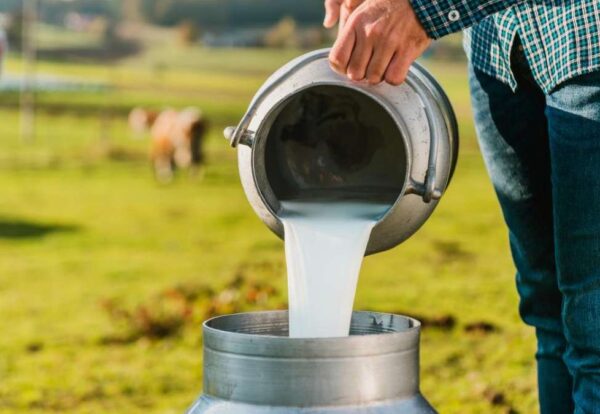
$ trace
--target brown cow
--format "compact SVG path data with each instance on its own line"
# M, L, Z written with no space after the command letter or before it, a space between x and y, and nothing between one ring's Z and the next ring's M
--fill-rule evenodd
M156 179L161 182L167 182L171 181L176 168L196 170L201 166L204 160L203 151L203 142L207 127L207 122L200 111L194 108L187 108L181 111L167 109L154 116L149 111L145 111L145 116L138 107L130 115L130 125L134 130L145 122L150 129L151 141L151 149L150 156Z
M144 135L154 123L160 112L145 109L143 108L137 107L132 109L128 117L128 123L131 130L135 135L136 138L142 138Z

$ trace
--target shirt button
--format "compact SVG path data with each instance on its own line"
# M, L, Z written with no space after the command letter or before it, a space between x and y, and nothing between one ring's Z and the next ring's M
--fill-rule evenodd
M451 22L455 22L459 20L460 18L460 13L456 10L451 10L448 14L448 18Z

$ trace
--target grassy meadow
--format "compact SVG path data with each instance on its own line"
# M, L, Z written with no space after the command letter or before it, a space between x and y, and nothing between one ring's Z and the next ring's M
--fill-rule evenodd
M108 85L101 91L39 93L35 142L20 142L18 96L12 92L0 95L0 385L0 413L182 413L202 389L200 322L209 314L239 310L279 308L285 305L284 245L254 215L239 185L235 153L220 136L223 126L236 123L257 88L272 71L301 51L183 49L159 44L137 56L114 63L76 63L41 61L37 69L42 73ZM536 413L534 331L520 323L506 231L478 150L470 112L464 63L428 60L424 61L447 91L457 111L462 137L460 159L454 181L430 221L412 238L392 251L369 257L364 261L355 308L417 315L426 322L422 337L422 391L442 413ZM153 180L147 156L148 139L133 138L125 123L128 110L134 105L154 107L198 105L212 122L207 145L208 163L202 178L179 174L171 185L159 185ZM7 63L8 73L19 73L20 61L14 56ZM267 292L256 301L255 289Z

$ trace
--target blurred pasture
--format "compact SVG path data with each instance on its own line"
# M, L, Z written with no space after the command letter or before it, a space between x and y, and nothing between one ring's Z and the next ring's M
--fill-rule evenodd
M220 135L224 126L236 124L256 90L271 72L302 51L297 49L215 49L174 44L172 31L152 30L140 51L123 58L82 62L44 58L37 64L38 77L94 86L36 93L35 141L23 142L19 136L19 93L6 88L0 95L0 333L0 413L181 413L201 391L201 322L206 316L240 310L281 308L286 305L283 245L253 214L239 183L235 153ZM419 317L426 322L422 338L422 391L442 413L535 413L534 331L520 323L506 232L476 144L470 110L464 61L439 54L423 61L448 92L461 124L461 154L454 181L431 220L410 240L393 250L365 259L355 308L404 313ZM191 177L181 172L169 186L154 182L147 156L149 139L134 139L125 120L130 109L138 105L151 108L199 106L211 122L204 177ZM17 82L23 66L18 55L12 54L6 64L7 79ZM49 29L50 42L95 42Z

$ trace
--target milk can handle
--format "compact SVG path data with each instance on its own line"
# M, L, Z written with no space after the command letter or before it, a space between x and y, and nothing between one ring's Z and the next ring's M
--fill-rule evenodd
M424 109L427 114L427 119L430 135L430 144L428 160L428 165L423 184L412 179L411 178L406 193L420 195L424 202L428 203L434 200L439 200L444 192L437 187L437 165L439 149L440 132L438 125L435 121L435 117L430 108L425 105ZM433 85L428 85L430 82L424 69L416 63L413 63L417 70L411 70L416 76L413 78L407 78L406 83L411 84L421 83L418 87L412 86L412 89L418 93L423 101L431 101L422 95L429 91L433 96L433 101L437 102L442 98L447 99L435 93L435 89L431 89ZM426 79L420 78L421 73Z
M425 203L429 203L433 200L439 200L442 195L442 191L437 188L437 172L438 146L439 136L435 122L432 121L430 114L427 115L430 133L430 144L428 160L428 166L426 171L424 183L418 182L411 179L408 187L405 193L420 195Z

